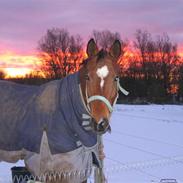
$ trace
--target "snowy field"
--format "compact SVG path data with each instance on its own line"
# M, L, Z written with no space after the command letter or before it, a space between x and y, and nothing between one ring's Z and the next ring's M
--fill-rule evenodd
M164 178L169 178L176 179L178 183L183 183L183 106L169 105L116 105L115 110L112 116L111 124L113 133L104 135L105 155L106 153L105 168L106 177L109 183L157 183ZM11 177L10 168L15 164L0 163L0 183L10 182ZM24 162L19 162L15 165L22 165ZM93 178L91 177L89 182L93 182Z

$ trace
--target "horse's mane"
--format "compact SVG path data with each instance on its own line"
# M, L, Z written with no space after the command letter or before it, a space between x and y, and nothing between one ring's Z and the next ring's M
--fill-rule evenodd
M84 66L85 67L86 66L89 59L87 58L88 59L84 59L80 65L80 66Z

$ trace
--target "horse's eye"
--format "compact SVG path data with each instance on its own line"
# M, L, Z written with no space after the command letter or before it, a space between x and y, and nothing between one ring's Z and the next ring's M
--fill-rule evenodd
M114 81L118 81L119 80L119 76L116 76L114 80Z
M89 77L86 73L85 78L85 80L89 80Z

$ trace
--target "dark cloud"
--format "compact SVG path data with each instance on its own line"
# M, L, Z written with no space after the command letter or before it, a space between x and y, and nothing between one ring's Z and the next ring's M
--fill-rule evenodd
M72 34L80 34L86 41L90 36L92 30L96 29L100 30L107 29L120 32L122 37L126 37L129 39L134 39L134 31L139 28L145 29L154 34L160 34L166 31L174 41L183 44L183 15L183 0L86 0L53 0L55 1L47 0L27 0L29 1L21 0L0 0L0 40L1 44L5 44L10 49L19 50L23 52L29 52L36 49L38 40L43 36L48 28L56 27L67 28Z

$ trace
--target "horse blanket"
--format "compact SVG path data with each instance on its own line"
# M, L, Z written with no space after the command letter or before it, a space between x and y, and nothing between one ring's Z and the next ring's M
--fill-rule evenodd
M7 81L0 81L0 161L3 160L13 162L19 159L24 159L27 166L34 174L39 175L46 171L54 169L62 171L64 169L65 171L80 168L80 170L88 169L92 164L94 158L98 160L97 147L97 135L92 131L84 126L89 123L90 117L83 101L79 83L79 73L77 72L62 79L49 82L40 86L30 86L18 84Z

